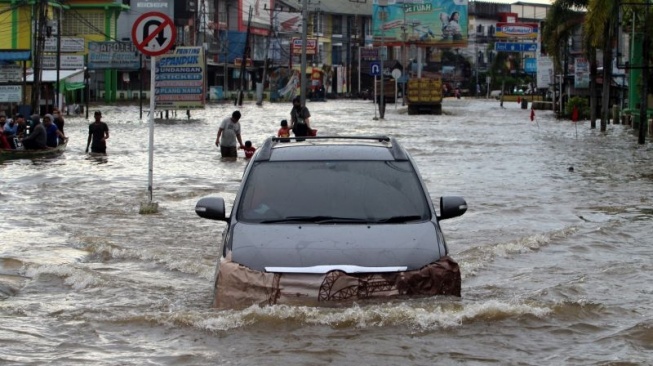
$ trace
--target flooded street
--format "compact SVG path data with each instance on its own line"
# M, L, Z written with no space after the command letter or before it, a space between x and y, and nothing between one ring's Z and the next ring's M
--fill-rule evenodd
M214 143L219 123L236 108L230 104L216 105L155 124L154 201L159 202L159 214L139 215L139 203L147 201L148 171L148 124L139 120L138 106L99 106L102 114L110 129L106 158L85 155L89 120L68 116L64 130L70 139L66 153L54 159L0 161L0 365L373 365L493 364L556 365L650 364L653 359L653 245L651 230L653 219L653 150L650 143L639 145L629 126L609 125L606 134L589 128L589 122L557 121L551 111L536 111L536 122L516 103L505 103L502 109L496 100L446 99L441 116L407 116L405 107L388 105L385 120L376 120L371 101L332 100L308 103L318 135L392 135L413 155L435 202L442 195L463 195L470 206L465 216L441 222L452 257L461 264L462 298L441 297L356 306L338 309L278 306L221 312L210 308L219 237L225 223L200 219L193 211L197 199L211 194L225 197L229 211L246 165L242 150L237 161L222 160ZM289 119L291 104L247 103L241 108L243 138L260 148L265 138L276 134L281 119Z

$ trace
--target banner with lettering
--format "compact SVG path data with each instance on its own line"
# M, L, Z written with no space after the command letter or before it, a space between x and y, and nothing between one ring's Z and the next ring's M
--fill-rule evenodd
M202 47L177 47L174 51L158 57L156 65L155 86L155 99L156 109L178 110L204 108L206 99L205 84L205 62L204 51Z
M140 57L141 53L136 48L133 42L88 42L88 60L87 67L92 70L97 69L114 69L123 71L132 70L136 70L140 69Z
M463 47L467 45L468 39L468 0L373 0L373 31L374 41L376 45L382 41L390 46L398 46L406 43L424 46L455 47Z

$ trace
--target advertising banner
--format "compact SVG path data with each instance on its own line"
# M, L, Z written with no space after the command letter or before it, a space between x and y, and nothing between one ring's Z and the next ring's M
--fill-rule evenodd
M81 37L67 37L61 36L60 52L64 53L68 53L83 52L85 49L85 39ZM44 52L57 52L58 46L58 37L49 37L45 38L44 47Z
M317 52L317 38L307 37L306 55L315 55ZM302 55L302 38L292 38L292 51L293 55Z
M544 56L540 56L537 60L537 88L546 88L554 83L553 71L554 73L553 61L550 57Z
M527 73L531 74L535 74L537 71L537 59L533 58L527 58L525 59L524 60L524 71Z
M78 70L84 68L84 55L60 55L60 61L59 66L60 70ZM57 66L57 59L56 55L43 55L42 58L42 68L46 70L56 70Z
M500 38L504 38L537 39L538 35L538 29L539 27L537 23L500 23L502 22L496 24L496 31L495 36Z
M155 80L155 99L156 109L168 109L172 110L179 109L191 109L204 108L205 102L205 65L204 52L202 47L177 47L173 52L159 56L157 62Z
M20 103L22 99L22 86L18 85L0 85L0 102L5 103Z
M468 35L468 0L389 0L385 1L373 0L373 30L374 42L377 44L382 40L389 45L397 46L405 42L425 46L454 47L462 47L467 45ZM387 6L382 4L387 2Z
M589 88L590 76L589 63L587 59L582 57L578 57L580 58L575 58L574 73L575 76L574 81L574 88Z
M0 83L11 82L17 82L22 80L23 70L21 66L14 64L8 65L0 65Z
M263 27L267 29L270 25L271 17L271 13L270 11L273 7L270 0L242 0L242 10L239 12L242 16L242 22L243 26L242 30L246 29L248 21L249 11L251 5L252 11L252 16L251 20L252 26L256 26Z
M138 70L140 67L140 53L132 42L89 42L88 69L106 69L129 70Z

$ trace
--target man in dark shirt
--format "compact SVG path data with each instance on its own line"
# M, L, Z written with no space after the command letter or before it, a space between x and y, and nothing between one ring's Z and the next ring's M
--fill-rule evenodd
M55 108L52 114L54 119L53 118L53 122L57 127L60 132L65 135L64 130L64 126L65 122L63 116L59 110Z
M89 133L86 150L88 154L90 144L91 148L91 153L99 153L106 154L106 141L109 137L109 129L107 124L101 121L102 115L100 111L96 111L94 114L95 122L89 125Z
M40 119L38 115L34 115L32 118L32 129L30 133L27 137L23 138L22 143L25 149L29 150L44 149L46 148L47 138L47 133L45 128L41 122L40 124Z
M299 136L309 136L311 131L310 120L311 115L307 107L301 105L301 100L300 96L296 96L292 101L293 105L291 112L291 125L290 127L296 137ZM296 141L304 141L304 139L296 139Z

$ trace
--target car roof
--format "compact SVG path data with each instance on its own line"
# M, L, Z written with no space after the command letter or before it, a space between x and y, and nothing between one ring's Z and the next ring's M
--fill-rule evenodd
M403 161L408 160L408 154L394 138L385 136L321 136L319 137L299 137L304 141L298 141L293 137L287 143L288 138L281 138L273 137L266 139L259 152L255 157L255 161L295 161L318 160L366 160Z

